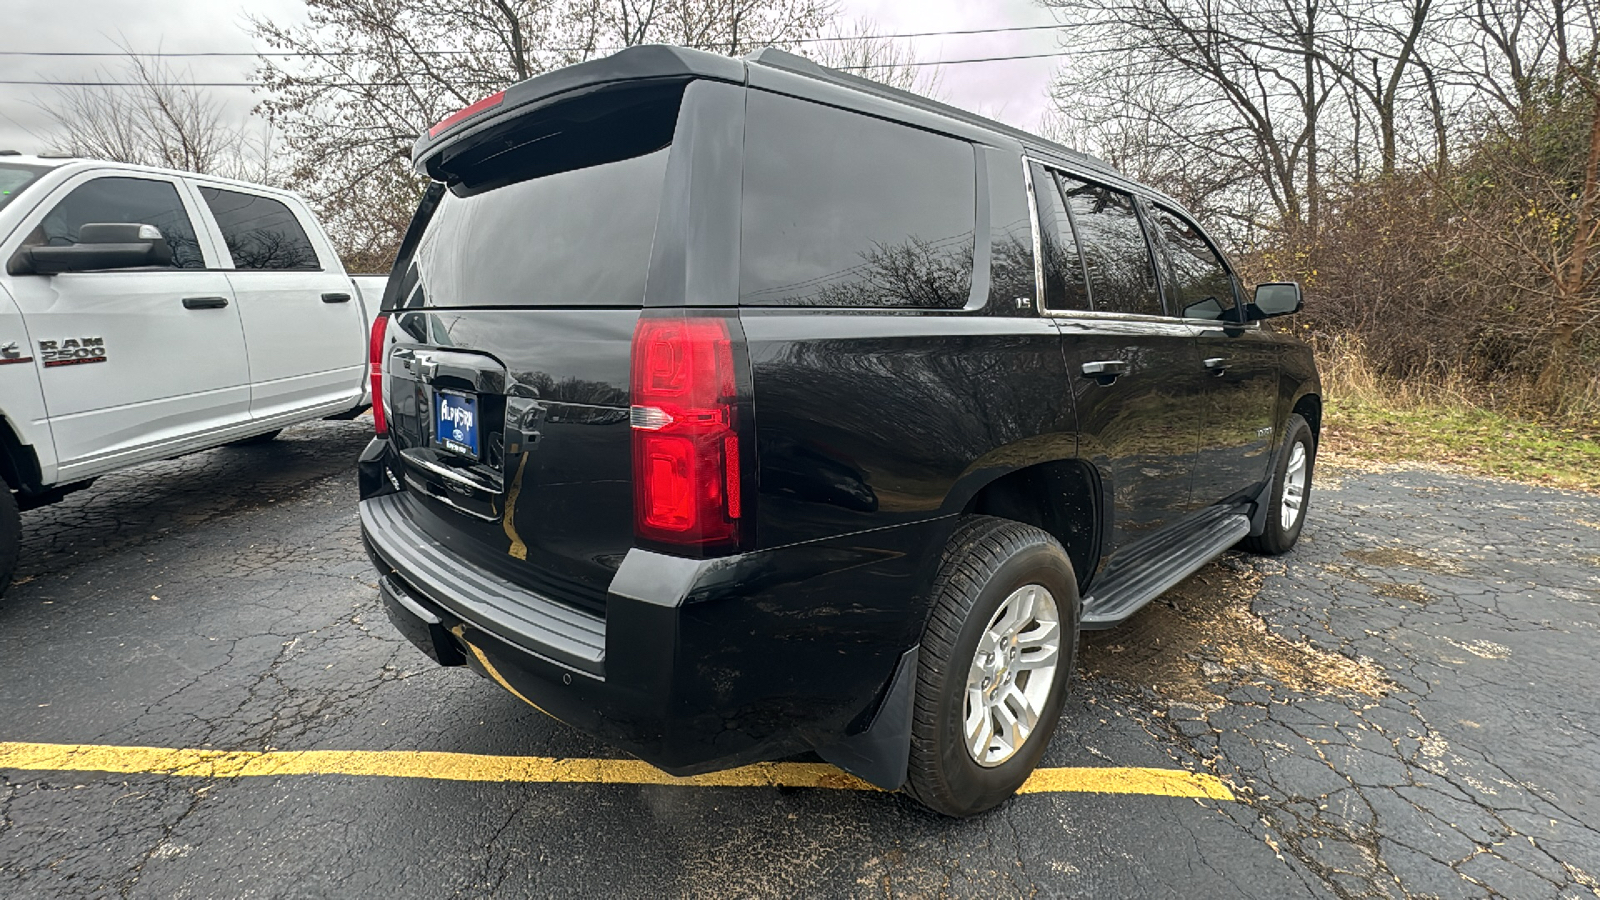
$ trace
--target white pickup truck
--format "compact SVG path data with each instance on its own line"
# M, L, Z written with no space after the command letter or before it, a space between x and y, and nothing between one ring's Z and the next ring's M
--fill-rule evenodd
M289 192L217 178L106 162L31 157L0 153L0 472L9 490L0 490L0 596L9 585L19 551L20 510L47 504L113 470L235 442L269 440L288 425L321 418L354 417L368 405L367 332L381 300L383 278L354 280L347 276L328 238L302 199Z

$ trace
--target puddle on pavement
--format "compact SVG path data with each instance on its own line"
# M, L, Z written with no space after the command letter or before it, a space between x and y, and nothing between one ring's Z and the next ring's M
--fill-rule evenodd
M1137 687L1147 687L1169 700L1211 708L1224 701L1220 693L1241 685L1283 686L1294 692L1381 695L1390 687L1376 665L1285 639L1271 631L1249 608L1264 578L1260 572L1231 558L1210 565L1159 598L1120 627L1105 632L1084 632L1079 663L1081 677L1106 679Z

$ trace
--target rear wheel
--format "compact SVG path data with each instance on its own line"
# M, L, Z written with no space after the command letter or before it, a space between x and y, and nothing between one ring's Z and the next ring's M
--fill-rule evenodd
M1244 548L1255 553L1276 555L1288 552L1296 543L1304 525L1309 498L1316 450L1315 440L1308 423L1296 413L1288 418L1285 440L1274 471L1274 481L1267 511L1266 526L1261 534L1245 538L1241 543Z
M989 517L969 517L951 539L933 589L934 605L921 645L912 732L908 791L921 803L944 815L969 816L990 809L1014 794L1033 771L1049 743L1060 714L1077 647L1079 598L1071 562L1061 545L1049 533L1021 523Z
M3 597L11 583L19 556L21 527L19 511L15 496L5 483L0 482L0 597Z
M229 442L229 446L248 446L269 443L278 437L281 433L282 429L276 429L274 430Z

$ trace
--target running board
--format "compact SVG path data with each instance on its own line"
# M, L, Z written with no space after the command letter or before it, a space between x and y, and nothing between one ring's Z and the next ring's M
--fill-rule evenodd
M1096 585L1093 594L1085 599L1080 627L1085 630L1102 630L1117 626L1157 597L1227 550L1250 532L1250 519L1243 514L1229 514L1218 519L1180 544L1167 548L1103 585Z

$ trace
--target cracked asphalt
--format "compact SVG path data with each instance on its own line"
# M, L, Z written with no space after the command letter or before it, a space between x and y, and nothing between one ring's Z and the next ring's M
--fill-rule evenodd
M1239 802L1129 795L1033 794L968 822L934 818L900 796L828 790L459 782L323 775L214 780L157 775L0 770L0 897L547 897L907 896L1600 897L1600 498L1423 470L1323 470L1300 547L1279 560L1228 555L1118 629L1085 637L1081 674L1045 766L1152 766L1215 773L1231 784ZM225 448L108 477L59 505L24 514L23 567L0 611L0 741L214 748L419 750L568 757L614 757L616 752L542 716L466 669L440 670L397 636L383 615L358 537L353 462L371 426L360 422L299 426L269 446Z

